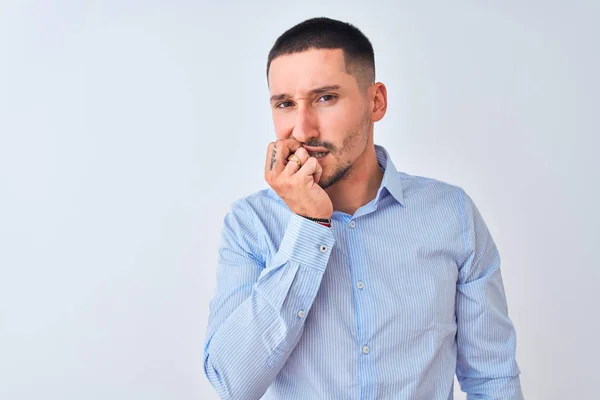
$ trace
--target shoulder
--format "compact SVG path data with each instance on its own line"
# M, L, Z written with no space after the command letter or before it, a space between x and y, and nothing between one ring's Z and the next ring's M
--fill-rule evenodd
M270 188L266 188L252 193L236 199L232 203L230 212L234 212L246 214L254 214L255 216L259 216L267 214L272 214L275 210L287 207L281 198Z
M264 261L265 249L265 238L269 236L269 223L272 223L274 211L279 208L286 207L282 200L270 189L265 189L234 199L230 205L223 219L221 252L232 248L252 256L258 261Z
M257 259L264 261L266 256L271 253L273 243L281 239L291 215L291 211L285 203L272 189L268 188L241 197L233 201L225 218L225 226L229 233L236 238L236 242L244 247L248 253L254 254Z
M267 234L279 225L284 224L289 220L291 214L290 210L283 200L270 188L266 188L252 193L234 200L231 206L226 218L242 221L242 219L249 229L253 229L253 233L257 236Z
M402 184L404 198L416 200L416 199L425 198L454 199L456 201L463 201L466 194L463 188L457 185L441 180L430 177L409 174L404 172L397 172L396 176Z

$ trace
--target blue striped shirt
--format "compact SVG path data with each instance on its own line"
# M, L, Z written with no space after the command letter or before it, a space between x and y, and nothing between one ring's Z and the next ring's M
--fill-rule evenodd
M515 358L516 342L515 331L508 315L498 251L478 210L470 198L461 188L433 179L409 175L396 170L386 150L376 144L376 154L384 175L376 197L351 215L336 210L332 216L332 228L325 227L292 213L283 201L269 188L235 201L224 219L218 256L216 291L212 300L204 350L204 373L219 395L225 399L453 399L454 374L470 399L522 399L518 368Z

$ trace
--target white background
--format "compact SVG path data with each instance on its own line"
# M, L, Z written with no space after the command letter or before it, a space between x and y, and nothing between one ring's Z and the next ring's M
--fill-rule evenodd
M326 16L354 23L372 40L376 55L377 76L389 89L389 113L375 128L375 142L387 147L399 171L436 178L463 187L479 207L500 250L509 310L518 334L518 360L526 399L597 399L600 324L598 320L600 264L596 248L600 243L600 166L596 157L599 146L600 3L592 1L401 2L349 1L256 2L149 1L1 1L0 10L0 398L8 400L217 399L202 370L202 355L209 303L214 291L217 248L223 218L233 200L265 187L263 172L267 143L274 138L265 77L266 54L279 34L307 17Z

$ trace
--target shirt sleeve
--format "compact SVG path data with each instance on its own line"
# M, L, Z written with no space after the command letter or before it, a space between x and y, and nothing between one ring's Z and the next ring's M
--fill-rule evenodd
M304 329L304 322L318 291L335 240L330 229L292 213L278 251L267 265L260 243L261 234L253 222L256 216L244 200L238 200L225 217L221 237L217 269L217 286L209 308L209 318L204 349L204 373L222 399L259 399L271 384L298 342Z
M456 374L462 390L467 393L467 400L490 399L516 400L523 399L519 377L520 371L516 361L516 333L508 314L507 304L501 275L499 253L487 227L475 205L467 194L463 192L464 200L465 241L466 259L459 269L456 304L457 328L457 344L458 354Z

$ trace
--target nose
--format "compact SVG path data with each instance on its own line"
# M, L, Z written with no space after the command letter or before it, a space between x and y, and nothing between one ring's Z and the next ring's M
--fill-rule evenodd
M295 125L292 132L293 137L300 142L304 143L311 139L319 136L318 126L316 118L314 114L309 107L301 106L297 110Z

